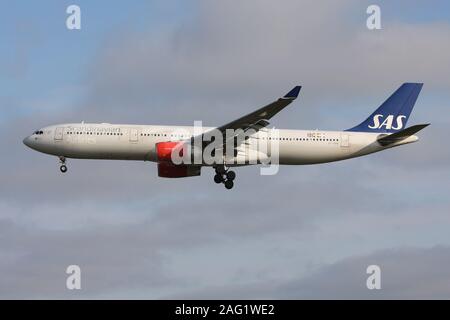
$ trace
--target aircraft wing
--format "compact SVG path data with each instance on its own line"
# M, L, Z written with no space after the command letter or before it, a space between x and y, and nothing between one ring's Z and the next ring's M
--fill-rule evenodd
M301 87L302 86L296 86L290 91L285 95L277 100L261 108L238 119L219 127L218 127L213 130L219 130L224 138L224 144L226 143L225 139L226 135L226 130L229 129L236 130L241 129L245 132L250 129L253 129L257 132L262 128L266 127L270 124L269 121L272 117L282 110L291 103L298 97ZM208 134L207 132L202 135Z
M234 130L241 129L245 131L250 128L259 127L266 127L269 123L268 119L270 119L297 98L301 88L301 86L296 86L284 96L273 102L257 110L238 119L217 128L219 131L224 132L228 129L232 129Z

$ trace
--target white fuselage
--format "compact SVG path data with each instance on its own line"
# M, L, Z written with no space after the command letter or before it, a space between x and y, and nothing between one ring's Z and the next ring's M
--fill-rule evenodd
M141 125L73 123L45 127L35 134L25 138L24 143L31 148L44 153L67 158L90 159L107 159L126 160L157 161L156 143L171 141L183 141L199 133L194 131L194 127ZM400 142L384 147L377 142L378 133L339 131L304 130L283 130L279 129L279 164L297 165L330 162L361 156L403 144L414 142L419 139L415 136L411 136ZM259 143L267 143L267 155L271 153L271 142L268 137L267 131L262 130L250 137L243 152L252 152ZM204 127L203 132L213 129ZM258 158L259 154L254 155Z

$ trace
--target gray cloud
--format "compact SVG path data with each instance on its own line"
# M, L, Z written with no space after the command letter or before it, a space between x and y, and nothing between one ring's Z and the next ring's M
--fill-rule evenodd
M191 293L188 297L196 299L253 299L450 299L450 272L447 267L450 263L450 249L444 245L430 248L400 248L378 251L368 255L350 257L322 267L315 271L310 275L296 279L291 279L287 282L274 281L255 283L244 285L217 287ZM369 275L365 271L369 265L378 265L381 270L381 290L369 290L366 286L366 282ZM169 298L185 298L185 296L172 296Z
M438 246L431 248L405 248L393 249L377 252L370 255L345 259L333 265L327 266L308 278L286 284L279 291L282 297L296 299L294 298L359 299L448 299L450 295L449 283L450 275L447 267L450 263L450 248ZM367 267L373 264L378 265L381 269L381 290L367 290L366 285L366 280L368 276L365 272Z
M223 117L228 115L215 110L225 110L231 114L241 114L243 106L250 108L256 102L249 99L260 96L263 103L299 83L305 86L302 96L302 105L335 99L340 103L351 103L355 96L374 94L374 87L381 92L390 92L403 81L425 81L427 90L448 88L448 59L450 28L446 23L422 25L401 24L397 22L386 23L382 32L372 32L367 30L363 19L356 21L349 13L356 14L358 8L365 17L365 4L351 1L315 3L311 2L285 1L282 6L269 1L257 2L211 4L207 1L200 1L200 14L191 23L186 23L159 36L155 36L153 30L130 32L104 44L89 76L92 93L88 104L96 106L95 112L107 109L112 117L127 116L128 110L123 106L132 104L133 109L164 121L190 122L191 118L223 122ZM87 113L95 117L90 108Z

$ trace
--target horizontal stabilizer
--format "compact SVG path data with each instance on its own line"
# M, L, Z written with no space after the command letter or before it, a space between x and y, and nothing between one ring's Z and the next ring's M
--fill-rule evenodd
M400 131L387 135L380 135L381 137L377 140L382 146L386 146L403 140L411 136L428 126L430 124L418 124L420 125L415 125Z

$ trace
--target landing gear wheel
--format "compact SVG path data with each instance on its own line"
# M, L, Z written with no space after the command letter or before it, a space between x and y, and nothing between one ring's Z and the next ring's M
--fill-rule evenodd
M223 182L223 178L222 175L218 174L217 173L214 177L214 182L218 184Z
M235 179L236 177L236 175L234 171L228 171L226 174L227 180L231 180L231 181Z
M65 166L66 162L66 158L64 156L60 156L59 158L61 166L60 167L60 171L63 173L67 172L67 169L68 171L66 164Z
M226 180L224 183L226 189L232 189L234 185L234 182L231 180Z

